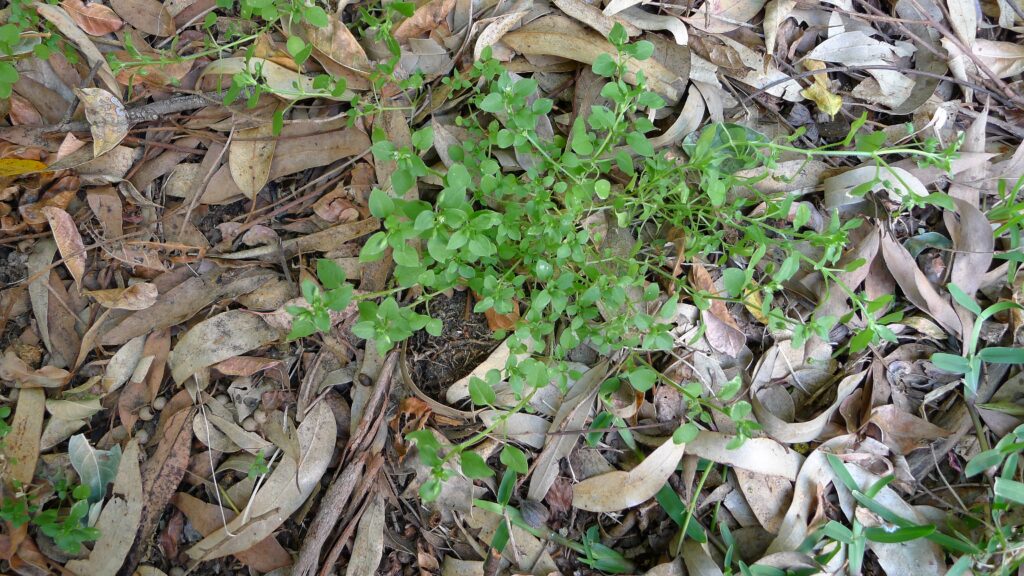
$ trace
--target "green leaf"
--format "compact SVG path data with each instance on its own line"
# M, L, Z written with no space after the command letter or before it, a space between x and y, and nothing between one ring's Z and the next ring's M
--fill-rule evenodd
M316 332L316 328L311 317L309 316L304 316L293 319L292 328L286 338L289 341L309 336Z
M377 218L385 218L393 213L395 207L393 199L386 193L378 188L374 188L370 193L369 202L370 213Z
M627 377L632 387L639 392L645 392L651 389L657 380L658 374L655 370L647 367L639 367L628 373Z
M1019 482L1011 479L1000 477L995 478L994 491L996 496L1002 498L1012 501L1018 504L1024 504L1024 483Z
M977 454L968 461L964 471L966 477L970 478L992 467L997 466L1001 463L1005 455L998 449L991 449Z
M304 12L305 21L316 27L321 28L328 26L329 22L326 12L320 6L307 6Z
M428 150L433 145L434 139L434 135L432 127L428 126L416 131L412 133L411 141L415 149L421 152Z
M696 425L690 422L687 422L676 429L672 436L674 443L679 444L684 444L693 441L699 434L700 430Z
M458 193L462 194L467 190L471 183L471 178L465 166L461 164L453 164L448 170L446 177L446 181L449 188Z
M944 371L956 374L966 374L970 369L970 365L969 361L961 356L945 353L936 353L931 356L931 361L935 366Z
M470 378L469 389L470 396L472 402L477 405L493 405L496 401L496 394L492 386L482 379L474 376Z
M848 489L854 492L859 491L859 486L846 468L844 463L836 455L830 454L826 454L826 457L833 471L846 487Z
M306 42L301 38L297 36L291 36L287 39L286 48L290 55L294 57L306 48Z
M989 363L1004 364L1024 364L1024 348L998 347L989 347L982 350L978 353L978 357L984 361Z
M628 35L622 24L616 21L609 33L608 40L617 47L621 47L628 42Z
M645 157L649 157L654 155L654 149L653 147L644 135L636 131L634 131L627 134L626 139L627 144L638 154Z
M968 295L961 289L953 283L949 283L947 288L953 297L960 305L969 310L976 316L980 316L982 312L981 308L972 297Z
M890 529L885 527L869 527L864 530L865 536L870 541L882 543L898 543L905 542L927 537L935 532L935 526L930 525L915 526Z
M723 272L722 280L725 288L731 297L738 297L743 294L747 279L745 271L735 268L726 268Z
M462 472L466 477L471 479L486 478L494 475L494 471L487 465L485 460L481 456L474 452L469 451L465 451L460 454L460 460Z
M331 310L340 312L346 309L350 303L355 289L350 285L347 284L336 289L329 291L325 296L325 302L327 307Z
M326 289L334 289L340 287L347 279L344 271L334 260L322 258L317 260L317 277Z
M614 76L617 70L617 65L611 56L606 53L601 53L595 60L592 66L592 71L599 76L611 78L610 77Z
M525 475L529 469L529 465L526 456L521 450L510 444L506 444L500 454L500 461L504 464L511 470L517 473Z

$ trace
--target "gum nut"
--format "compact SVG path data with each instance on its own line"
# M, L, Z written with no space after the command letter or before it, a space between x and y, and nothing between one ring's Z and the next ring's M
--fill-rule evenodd
M158 411L162 410L166 406L167 402L166 398L161 396L154 399L152 403L152 408Z
M148 421L152 420L153 416L154 416L152 411L149 407L145 406L139 410L138 416L140 420L144 421Z
M136 441L140 444L144 444L148 442L149 438L149 433L145 429L141 429L136 432L135 437Z
M244 419L242 423L242 428L248 432L252 432L256 430L258 426L254 418L250 416Z

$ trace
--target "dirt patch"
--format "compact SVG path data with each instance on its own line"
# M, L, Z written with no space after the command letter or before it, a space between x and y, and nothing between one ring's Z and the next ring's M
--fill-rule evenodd
M435 337L421 331L413 335L409 342L409 354L410 372L418 386L431 397L439 398L449 385L470 373L499 343L494 339L483 314L475 314L467 292L455 292L452 297L439 296L430 302L429 314L443 322L442 334Z
M10 285L23 280L27 277L27 254L7 247L0 247L0 290L7 289ZM0 338L0 347L6 348L9 343L20 334L28 320L24 315L19 318L6 318ZM0 319L6 311L0 309Z

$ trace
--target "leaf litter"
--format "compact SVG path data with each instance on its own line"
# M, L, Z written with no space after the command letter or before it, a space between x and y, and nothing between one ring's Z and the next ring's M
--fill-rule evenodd
M479 2L241 2L230 7L203 0L66 0L58 4L17 1L0 11L0 256L0 423L0 571L18 574L251 574L570 574L1011 573L1021 564L1019 507L1024 501L1019 457L1024 285L1020 271L1024 173L1024 15L1013 1L927 0L808 3L778 0ZM594 312L609 325L642 300L646 329L667 321L667 337L608 350L595 336L574 342L570 316L547 333L519 332L558 299L560 274L538 253L528 296L468 282L441 330L425 321L401 335L367 326L366 317L390 314L388 298L421 303L426 279L408 280L411 269L454 250L484 257L506 246L379 236L406 221L430 231L417 202L454 209L468 193L478 208L498 208L490 178L530 181L545 161L533 132L584 158L600 146L607 177L581 193L601 199L635 184L634 162L663 151L666 164L701 159L702 147L718 146L731 188L709 169L673 189L707 195L713 208L773 229L814 230L816 240L783 245L764 235L745 253L704 249L684 224L659 219L657 204L640 219L616 221L621 205L580 221L579 233L600 242L610 261L642 253L658 261L639 285L603 287L626 295ZM505 95L536 86L518 112L473 99L485 56L511 73ZM602 127L601 113L618 95L598 83L617 69L628 87L646 86L645 101ZM612 151L585 136L628 119L647 123ZM471 367L445 382L426 381L416 361ZM480 144L492 149L494 168L465 172L466 155ZM931 154L954 147L945 164L921 160L914 145ZM422 329L428 349L392 345ZM615 263L589 271L608 278L632 273ZM763 156L767 141L793 145L777 158ZM628 42L646 56L609 61ZM466 114L489 114L486 132L466 123ZM569 182L587 178L568 162L559 168ZM298 310L311 310L308 330L298 339ZM515 371L538 375L527 393ZM744 241L722 226L722 246ZM992 534L1002 522L1016 542ZM490 333L482 344L469 323ZM388 251L382 262L360 255Z

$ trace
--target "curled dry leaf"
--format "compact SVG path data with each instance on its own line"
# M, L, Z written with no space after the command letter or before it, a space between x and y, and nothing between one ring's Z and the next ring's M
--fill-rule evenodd
M49 222L54 238L65 264L75 281L76 285L81 286L81 282L85 273L86 261L85 247L74 220L68 213L57 207L48 206L42 209Z
M872 410L869 422L878 427L882 434L882 440L895 454L906 455L913 450L926 447L931 441L948 436L950 432L925 420L901 410L895 405L880 406Z
M765 4L765 0L707 0L695 11L693 16L685 18L686 22L699 29L712 33L724 33L732 31L743 25L757 15Z
M11 349L6 349L0 361L0 379L12 382L19 388L57 388L63 386L70 378L70 373L65 370L52 366L44 366L35 371L26 363Z
M93 139L93 155L97 158L116 147L126 136L130 127L127 112L119 98L107 91L99 88L83 88L76 91L85 109L85 113L90 125L90 129Z
M617 471L593 477L577 484L573 491L573 505L580 509L595 512L610 512L622 510L636 506L654 497L675 470L686 449L686 443L677 444L669 438L630 472Z
M215 504L205 502L185 493L179 493L174 496L174 505L185 514L191 524L201 535L205 536L222 527L224 521L231 521L237 516L234 511L222 508ZM288 553L271 534L255 544L251 548L234 554L237 559L258 572L268 572L287 565L291 563L291 558Z
M138 283L122 289L120 288L104 290L86 291L82 294L92 297L102 306L106 308L129 310L136 311L148 308L156 302L158 297L158 290L155 284L149 283Z
M259 491L255 494L244 512L225 526L212 533L187 551L188 556L194 560L209 560L246 550L271 534L302 505L319 482L332 458L334 451L336 435L336 424L333 415L325 402L319 402L307 415L298 428L299 453L303 455L302 462L297 462L286 453Z
M162 37L166 37L174 35L176 28L173 18L158 0L109 0L113 10L130 24L142 32Z
M105 5L91 2L85 4L80 0L63 0L60 5L83 31L94 36L103 36L121 29L123 22L110 8Z
M395 29L394 36L397 40L402 41L433 31L444 23L448 15L456 5L456 0L431 0L417 8L413 15L405 20Z
M959 317L948 300L938 293L905 247L894 239L889 233L882 233L881 242L882 253L887 267L909 301L933 318L948 331L954 334L960 334L962 326Z

